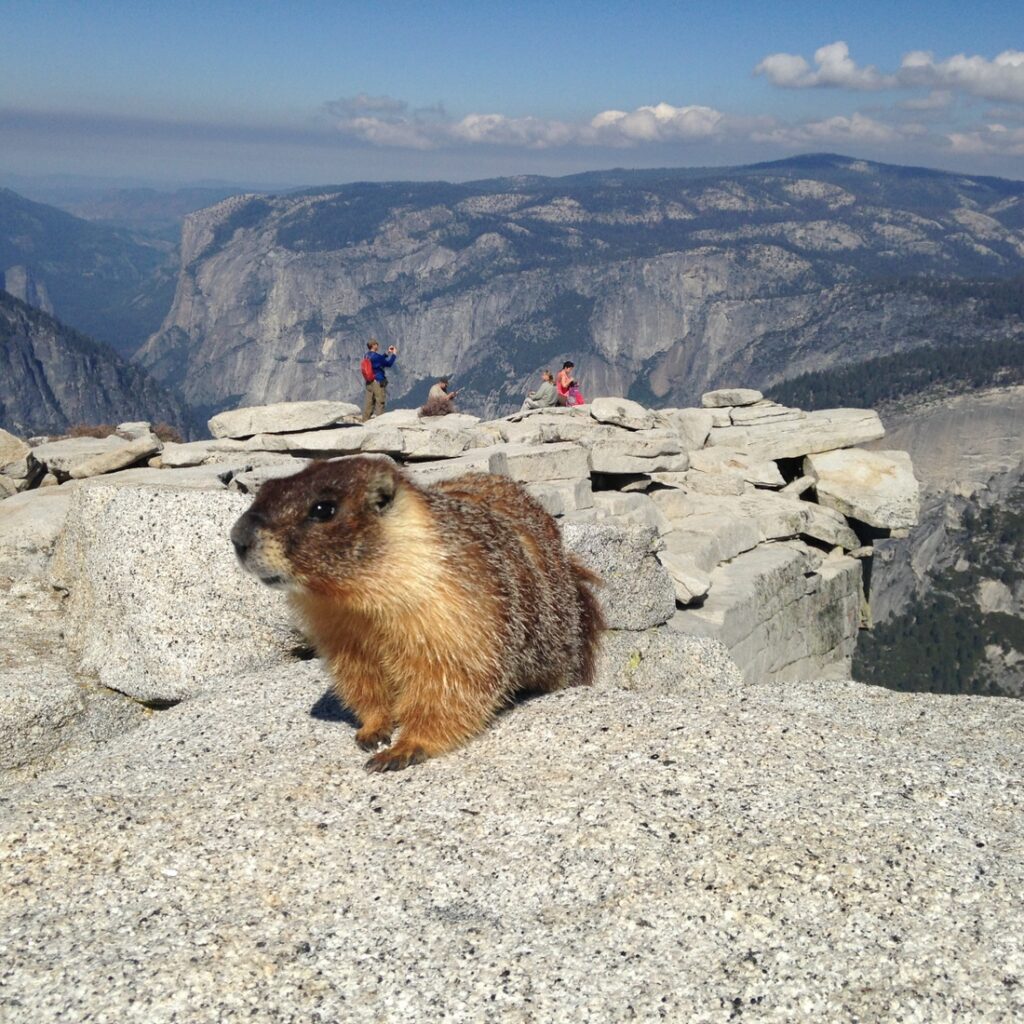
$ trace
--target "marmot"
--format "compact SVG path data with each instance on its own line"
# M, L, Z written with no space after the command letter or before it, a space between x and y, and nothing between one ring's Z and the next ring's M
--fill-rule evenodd
M592 682L603 617L592 589L601 579L565 552L556 522L522 486L504 477L475 472L428 487L418 486L389 461L360 457L314 463L291 477L266 481L249 510L235 523L230 536L242 565L268 585L286 588L318 651L330 667L337 695L361 720L355 741L366 751L388 743L396 726L401 730L396 742L367 761L369 771L398 770L453 749L482 731L502 706L520 691L548 691Z

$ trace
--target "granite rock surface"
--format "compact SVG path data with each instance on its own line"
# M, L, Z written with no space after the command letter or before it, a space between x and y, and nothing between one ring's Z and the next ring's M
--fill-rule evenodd
M266 588L240 569L227 537L233 523L251 502L238 493L92 485L78 491L52 566L52 581L69 595L66 611L66 641L79 672L95 677L105 686L143 702L162 704L193 696L215 678L273 663L297 643L281 594Z
M1024 934L1020 928L1023 706L1010 700L905 695L841 682L702 689L669 697L579 690L544 696L513 708L467 749L396 776L368 776L348 725L324 698L325 678L316 662L245 676L162 713L92 755L0 793L0 1014L9 1024L274 1021L736 1021L1016 1020L1024 1013Z

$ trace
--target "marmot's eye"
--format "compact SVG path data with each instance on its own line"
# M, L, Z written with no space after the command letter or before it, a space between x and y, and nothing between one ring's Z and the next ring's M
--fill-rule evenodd
M308 518L315 521L324 522L328 521L333 518L337 511L337 507L335 503L331 501L318 501L312 505L308 513Z

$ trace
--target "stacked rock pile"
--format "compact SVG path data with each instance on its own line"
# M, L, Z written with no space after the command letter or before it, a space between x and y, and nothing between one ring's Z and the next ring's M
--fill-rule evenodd
M210 419L210 439L180 444L160 442L145 424L122 424L117 436L25 443L7 435L0 459L0 476L11 490L26 490L0 505L0 555L40 567L52 551L73 493L86 481L125 487L254 493L268 477L291 474L311 459L368 454L401 462L412 477L425 484L472 470L504 474L522 482L561 521L568 545L592 561L607 579L606 599L615 629L629 631L618 666L635 663L636 644L648 651L672 642L667 633L720 639L748 681L847 676L856 636L865 616L862 563L872 553L871 540L903 531L916 521L918 493L908 457L904 452L868 451L854 447L885 434L877 413L861 410L806 412L781 406L748 389L725 389L703 395L702 408L649 410L630 400L602 397L583 407L541 410L487 423L467 414L423 419L413 410L395 410L363 424L352 404L320 401L233 410ZM75 520L97 501L82 497Z

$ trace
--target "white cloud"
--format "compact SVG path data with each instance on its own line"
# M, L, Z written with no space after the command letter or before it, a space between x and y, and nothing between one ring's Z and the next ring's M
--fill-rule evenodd
M576 140L577 128L565 122L529 117L511 118L498 114L470 114L456 122L443 126L443 134L452 140L474 144L521 146L529 148L543 148L569 144Z
M754 74L764 74L774 85L785 88L804 88L827 87L861 90L875 90L893 87L899 83L894 76L881 74L874 66L859 67L850 57L848 45L841 40L818 48L813 56L817 69L813 71L807 61L800 55L781 53L766 56L754 69Z
M728 119L722 112L706 106L692 105L679 108L663 102L653 106L642 106L631 112L608 110L597 114L589 123L595 134L595 141L614 144L674 141L693 139L705 139L720 135L728 128Z
M907 86L920 85L960 90L983 98L1014 103L1024 103L1024 51L1006 50L990 60L980 56L955 55L945 60L937 61L932 53L914 50L903 57L899 77L901 82Z
M359 138L376 145L418 149L423 150L433 148L434 144L428 129L429 120L417 112L408 114L408 104L404 101L386 96L370 96L364 93L360 93L353 97L342 98L325 103L324 108L334 121L334 126L339 132Z
M811 144L882 144L896 142L905 137L903 132L860 113L855 113L851 116L836 116L822 120L793 125L780 125L768 131L754 132L753 137L755 141L778 143L789 146L799 146Z
M905 100L898 105L901 109L917 111L937 111L944 110L950 107L953 101L953 93L949 90L933 90L926 96Z
M1016 108L1008 106L1006 115L987 116L987 123L964 127L944 119L955 98L955 89L934 87L928 95L901 103L901 110L870 110L804 121L787 122L771 117L745 118L703 105L677 105L661 102L628 110L606 109L583 121L473 112L459 118L451 117L440 104L419 109L392 97L361 95L324 104L336 132L374 147L424 151L446 151L496 149L535 151L596 147L638 150L663 145L738 145L761 144L788 149L835 150L845 152L888 150L899 160L906 148L1008 157L1024 155L1024 128L1010 116ZM845 49L826 60L818 50L819 66L841 67ZM930 67L919 54L911 63L918 68Z
M449 119L441 106L411 112L406 103L386 97L360 96L330 102L324 105L337 131L375 145L422 149L439 148L450 144L507 146L540 149L578 145L599 145L625 147L662 142L712 139L727 134L742 135L751 122L733 118L713 108L699 105L675 106L664 102L630 111L605 110L584 123L531 117L510 117L495 113L470 113L458 120Z
M1020 127L1009 128L999 123L992 123L967 131L950 133L945 137L952 149L956 152L964 154L1020 157L1024 155L1024 128Z
M903 89L928 88L933 90L929 96L902 104L907 109L929 110L940 109L950 104L954 91L994 100L1024 104L1024 50L1007 50L990 59L979 55L957 54L941 61L928 51L910 51L903 56L900 67L895 74L882 73L872 65L861 67L851 58L846 42L838 41L815 50L813 68L804 57L796 54L778 53L767 55L754 69L754 74L763 75L773 84L782 88L798 89L827 87L861 91L897 88Z

